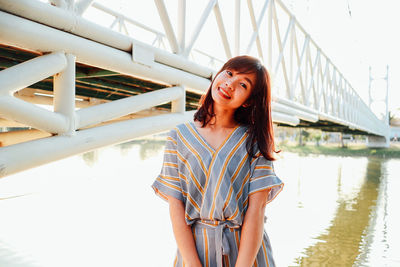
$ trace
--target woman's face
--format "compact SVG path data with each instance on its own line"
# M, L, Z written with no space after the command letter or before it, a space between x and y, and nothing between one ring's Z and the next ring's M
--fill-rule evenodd
M236 109L243 105L246 101L250 95L255 85L256 81L256 73L240 73L233 70L225 69L216 76L213 83L211 88L212 92L212 97L215 103L215 104L219 105L224 108L231 109Z

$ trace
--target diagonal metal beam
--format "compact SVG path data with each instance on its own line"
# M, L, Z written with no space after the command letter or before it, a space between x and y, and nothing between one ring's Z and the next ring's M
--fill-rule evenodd
M269 0L266 0L260 14L258 19L256 23L254 9L253 7L252 0L247 0L251 20L253 28L253 33L245 53L249 53L252 47L255 40L256 40L257 44L258 53L261 59L265 59L263 58L262 47L259 35L259 29L260 27L266 11L268 7Z
M224 48L227 60L228 59L232 57L232 53L230 47L227 37L226 31L224 26L222 17L218 2L217 2L214 7L214 12L216 19L219 31Z
M60 114L52 112L45 109L19 99L12 96L0 96L0 113L2 117L25 124L37 129L52 133L66 132L68 129L66 117Z
M158 105L163 103L172 101L184 97L181 87L172 87L147 93L129 97L98 105L79 110L76 112L78 119L77 129L83 128L92 125L96 124L133 113Z
M59 72L66 67L67 63L64 53L60 52L57 52L46 55L37 57L27 61L11 67L0 71L0 95L5 94L11 94L21 89L25 88L34 83L38 81L42 80Z
M78 0L75 3L74 9L76 14L82 15L90 6L94 1L95 0Z
M168 40L172 50L172 52L177 54L180 53L180 50L178 42L171 23L166 7L163 0L154 0L155 3L160 17L166 34Z
M203 12L197 25L194 31L190 41L183 54L187 57L190 53L194 45L194 44L199 36L200 33L209 15L213 9L217 1L218 0L210 0L208 4Z
M275 27L275 30L277 41L278 46L281 53L283 53L283 48L281 39L280 34L277 16L276 8L274 2L271 3L271 8L273 9L272 16L273 14L273 19ZM283 55L282 56L282 68L283 76L285 81L287 94L288 96L290 93L290 85L287 73L285 61Z
M181 50L184 51L185 49L185 41L186 35L185 37L186 29L186 0L179 0L178 3L178 42Z
M240 5L241 1L239 0L235 0L235 9L234 18L235 18L234 22L235 28L234 26L235 37L234 41L235 45L234 48L234 52L235 56L239 55L240 53Z

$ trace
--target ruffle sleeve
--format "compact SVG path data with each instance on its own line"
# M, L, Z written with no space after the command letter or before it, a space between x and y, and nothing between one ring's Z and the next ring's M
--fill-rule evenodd
M261 191L265 190L270 189L270 191L267 199L267 203L271 202L281 191L283 188L284 184L279 177L276 176L274 169L273 162L266 159L263 155L259 155L255 160L255 161L252 165L252 173L250 178L249 187L249 195Z
M181 185L181 180L179 176L178 162L177 151L177 136L176 129L172 129L168 134L164 152L163 164L160 173L152 185L152 187L157 195L163 199L167 201L167 196L171 196L176 198L184 202Z

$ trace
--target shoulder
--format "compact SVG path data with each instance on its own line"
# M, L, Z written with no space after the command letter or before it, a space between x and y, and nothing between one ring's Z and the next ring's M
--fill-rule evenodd
M191 127L190 122L186 122L188 123L182 123L177 125L170 130L168 134L168 138L171 138L175 140L178 140L179 135L186 132L189 127Z
M189 126L190 128L190 122L185 122L187 123L182 123L175 126L174 129L178 131L181 131L188 128Z

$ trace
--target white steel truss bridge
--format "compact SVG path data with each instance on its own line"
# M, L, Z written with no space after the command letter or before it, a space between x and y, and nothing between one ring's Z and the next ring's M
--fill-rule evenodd
M134 19L92 0L51 0L47 2L35 0L0 0L0 127L26 127L19 130L0 132L0 177L104 146L123 142L138 137L168 130L177 124L191 119L200 97L210 85L210 81L221 63L234 55L247 54L260 58L269 69L273 79L273 119L276 124L297 127L312 127L324 130L367 135L371 146L388 144L389 125L377 118L363 101L345 77L280 0L220 0L196 1L176 0L173 5L168 0L143 1L133 7L135 12L144 14L162 25L158 29ZM94 21L89 14L93 14L104 19ZM51 105L50 110L40 105Z

